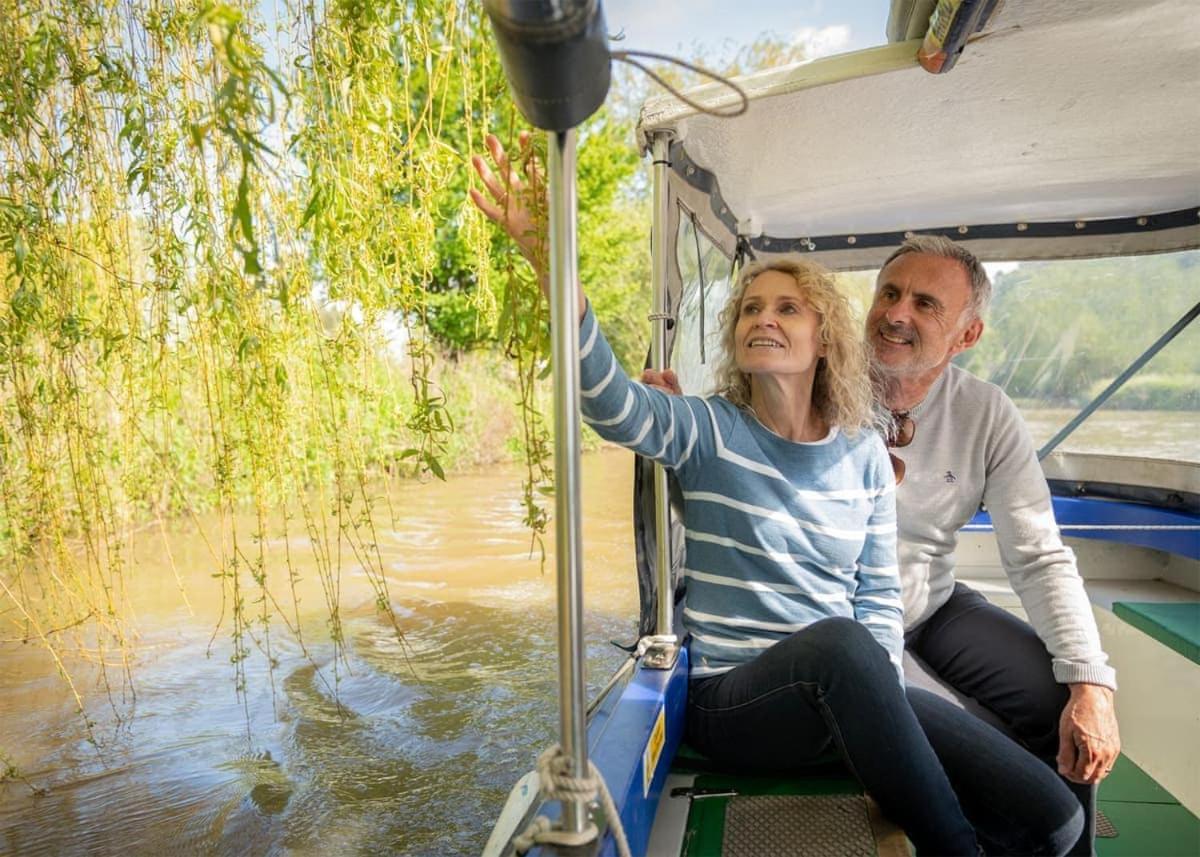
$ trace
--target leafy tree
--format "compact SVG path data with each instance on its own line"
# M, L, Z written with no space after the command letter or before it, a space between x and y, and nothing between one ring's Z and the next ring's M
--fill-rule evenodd
M1195 274L1200 254L1194 251L1180 254L1056 262L1029 262L997 276L986 331L978 346L960 359L972 371L1005 387L1011 395L1079 405L1114 378L1196 302ZM1151 367L1160 376L1195 376L1200 373L1200 356L1195 350L1172 346L1161 353Z

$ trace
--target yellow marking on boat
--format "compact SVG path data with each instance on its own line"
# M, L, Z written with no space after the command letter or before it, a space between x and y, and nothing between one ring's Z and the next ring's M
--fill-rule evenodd
M665 743L666 734L665 715L665 707L659 709L656 719L643 754L643 796L648 797L649 789Z

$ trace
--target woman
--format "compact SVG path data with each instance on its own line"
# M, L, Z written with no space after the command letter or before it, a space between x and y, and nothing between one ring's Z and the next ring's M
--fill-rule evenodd
M683 491L688 585L682 620L691 638L687 727L689 741L709 757L755 769L794 769L837 752L891 819L904 828L921 854L978 854L974 830L905 697L901 668L902 628L896 553L894 479L884 443L872 429L873 405L861 339L846 303L823 268L799 259L748 267L740 277L721 319L726 353L720 393L706 398L669 395L631 382L620 368L580 290L581 382L584 418L602 436L672 468ZM489 137L490 154L507 181L502 184L479 157L473 160L491 199L473 190L472 199L484 214L504 227L533 259L530 215L508 192L520 188L497 141Z

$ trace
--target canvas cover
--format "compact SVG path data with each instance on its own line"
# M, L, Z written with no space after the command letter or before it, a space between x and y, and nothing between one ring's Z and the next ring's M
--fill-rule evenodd
M1200 108L1200 19L1193 0L1059 0L1054 3L1006 0L949 74L931 75L915 64L917 40L751 75L740 81L752 98L748 113L734 120L702 115L667 95L646 103L639 128L643 139L662 131L672 134L679 160L672 178L673 192L731 252L738 233L758 238L764 252L817 251L831 267L869 267L890 253L867 236L886 235L886 247L909 231L945 230L988 259L1067 257L1179 249L1200 243ZM716 107L732 103L728 91L709 84L691 94ZM695 186L706 174L719 194L719 204L711 205L712 192ZM1030 227L1048 222L1062 225L1054 235Z

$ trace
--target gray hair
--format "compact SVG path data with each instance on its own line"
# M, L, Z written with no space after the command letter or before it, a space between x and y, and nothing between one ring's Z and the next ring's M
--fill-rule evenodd
M990 303L992 287L986 271L977 257L963 246L947 238L937 235L914 235L903 242L886 260L883 267L902 255L916 253L938 256L956 261L962 265L968 275L971 292L971 297L967 308L971 313L973 318L981 318Z

